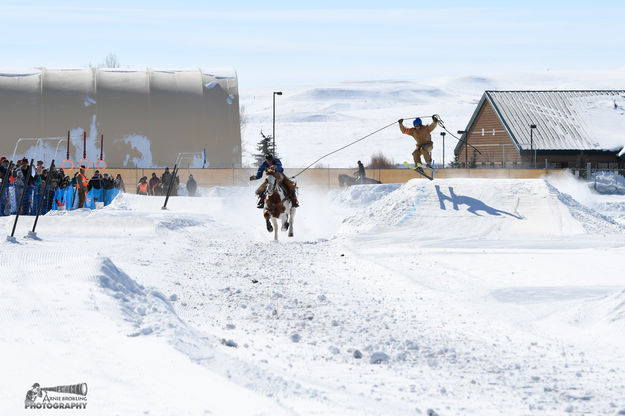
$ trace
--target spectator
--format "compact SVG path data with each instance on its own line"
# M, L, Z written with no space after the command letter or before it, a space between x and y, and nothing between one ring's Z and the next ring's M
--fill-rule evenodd
M77 188L78 196L78 208L83 208L88 190L89 181L87 179L85 175L85 167L81 165L79 171L75 176Z
M20 168L22 172L22 178L29 178L29 184L31 183L30 176L30 175L28 172L29 167L29 163L27 159L25 158L24 157L21 161Z
M102 192L102 177L99 170L95 170L94 174L89 181L88 186L88 193L90 190L94 203L95 207L95 203L103 201Z
M195 196L197 188L197 184L192 175L193 174L190 174L186 184L187 191L189 196Z
M171 180L171 174L168 167L166 167L164 172L161 178L161 182L164 189L167 189Z
M21 182L22 180L21 188L17 194L16 192L16 198L20 198L22 202L21 211L20 210L21 215L29 215L33 211L32 207L35 202L35 189L41 184L41 179L33 167L29 172L30 164L26 158L22 159L21 167L18 171L21 175ZM24 194L22 197L22 191Z
M47 173L45 184L47 184L47 193L45 197L43 212L47 212L51 210L53 205L54 197L56 190L59 186L62 179L61 173L54 167Z
M116 188L121 192L126 192L124 182L121 176L121 174L117 174L114 183Z
M147 177L145 176L140 179L138 186L137 184L137 189L136 193L140 195L145 195L147 196L149 192L148 189Z
M5 175L8 178L9 175L6 175L7 172L10 164L9 160L4 157L0 157L0 179L4 179Z
M93 189L100 190L102 187L102 178L100 174L99 170L96 170L93 175L88 184L88 191L90 191Z
M16 208L15 212L17 212L17 209L20 209L20 214L24 214L23 213L22 207L19 206L21 196L25 189L23 173L21 168L16 168L14 172L14 178L13 183L14 191L16 202Z
M159 185L160 181L158 177L156 175L153 171L152 176L149 182L149 191L151 195L156 195L157 187Z
M102 181L102 185L103 189L107 191L115 188L115 183L113 178L107 175L109 174L105 173L103 175Z
M60 180L59 185L55 192L54 197L54 202L58 210L67 210L66 201L67 193L67 189L70 183L70 179L68 175L63 177L59 176Z
M10 208L9 197L9 191L8 187L10 183L10 179L12 178L11 173L9 169L10 162L4 157L0 157L0 216L5 215L5 209Z

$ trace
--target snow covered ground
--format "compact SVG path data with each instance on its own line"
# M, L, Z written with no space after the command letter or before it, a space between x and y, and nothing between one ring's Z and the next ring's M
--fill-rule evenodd
M361 185L325 194L302 188L294 238L273 242L254 203L253 187L204 189L198 198L174 197L162 211L163 198L121 194L112 205L97 211L54 212L39 219L38 239L22 238L32 226L32 218L20 218L17 243L0 242L0 300L1 414L22 413L24 394L35 381L44 386L88 383L87 414L212 415L252 414L359 415L484 415L625 414L625 283L623 276L625 196L597 194L572 178L543 180L475 179L413 180L405 184ZM13 218L1 217L0 227L10 234Z

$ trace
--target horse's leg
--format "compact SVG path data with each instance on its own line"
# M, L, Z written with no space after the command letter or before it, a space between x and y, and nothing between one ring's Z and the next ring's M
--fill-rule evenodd
M274 236L274 240L278 240L278 225L277 220L274 216L273 218L272 216L271 221L273 224Z
M286 232L289 227L289 220L290 222L289 214L292 208L292 203L289 201L285 201L284 204L285 211L281 214L280 215L280 219L282 223L282 224L281 230Z
M274 230L271 223L269 219L266 219L266 227L268 232L272 232Z
M291 207L290 211L289 220L288 235L289 237L293 237L293 236L294 228L293 230L294 222L294 217L296 209L295 207Z

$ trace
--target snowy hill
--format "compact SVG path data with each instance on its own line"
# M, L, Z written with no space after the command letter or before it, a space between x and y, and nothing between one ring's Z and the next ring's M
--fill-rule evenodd
M293 238L272 242L254 202L253 187L204 189L198 198L173 197L162 211L163 198L122 194L109 207L94 211L58 212L39 219L38 239L23 238L32 224L32 218L20 218L17 243L1 242L0 328L5 335L0 341L4 374L0 398L0 407L6 415L22 412L24 392L36 381L45 387L83 382L89 385L87 414L229 415L234 414L334 414L349 415L426 414L431 409L440 415L473 414L487 415L614 414L624 409L622 375L625 368L625 317L622 260L624 253L625 196L596 195L571 178L543 180L484 180L454 179L352 187L327 194L309 190L302 192ZM1 217L0 226L9 234L13 218Z

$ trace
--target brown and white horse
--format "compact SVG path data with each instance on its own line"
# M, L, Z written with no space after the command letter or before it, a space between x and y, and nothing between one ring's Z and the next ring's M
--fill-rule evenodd
M274 232L274 240L278 240L278 219L281 223L281 231L288 231L288 236L293 237L293 225L295 212L296 208L292 206L292 202L288 197L281 183L284 176L276 170L274 166L272 166L266 170L267 178L267 182L265 190L266 195L264 204L263 215L266 221L266 225L268 232Z

